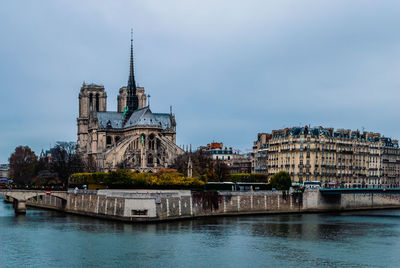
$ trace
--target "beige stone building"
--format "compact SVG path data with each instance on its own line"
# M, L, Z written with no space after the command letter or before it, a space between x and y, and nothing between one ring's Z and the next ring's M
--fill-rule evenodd
M223 161L228 166L231 174L244 173L251 173L251 156L247 155L239 154L239 150L235 150L231 147L223 147L223 143L217 142L213 142L204 146L198 148L206 154L210 156L212 160L216 160Z
M103 86L92 84L82 84L79 96L79 116L77 120L78 129L77 152L81 154L86 161L95 163L97 170L105 171L123 168L141 172L154 171L160 167L168 167L177 155L184 151L176 145L176 120L171 108L169 113L153 113L148 105L144 87L136 87L133 64L133 46L131 41L131 54L128 85L119 90L117 111L107 111L107 95Z
M363 132L340 129L317 127L311 128L307 127L295 127L272 131L272 134L262 133L258 135L258 140L254 142L253 151L254 156L253 163L253 172L272 175L282 170L289 172L293 182L318 181L325 185L336 185L348 187L398 187L400 182L400 152L398 141L383 137L378 133ZM264 166L267 170L259 168Z
M9 171L10 167L9 164L0 164L0 178L8 178L9 176Z

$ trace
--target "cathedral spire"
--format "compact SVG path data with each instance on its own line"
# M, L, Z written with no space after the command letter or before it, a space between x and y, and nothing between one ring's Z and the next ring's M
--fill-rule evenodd
M128 113L130 114L134 111L138 109L138 98L136 94L136 86L134 74L134 70L133 51L133 29L131 29L131 41L130 62L130 66L128 83L127 88L127 102L126 106L128 107Z

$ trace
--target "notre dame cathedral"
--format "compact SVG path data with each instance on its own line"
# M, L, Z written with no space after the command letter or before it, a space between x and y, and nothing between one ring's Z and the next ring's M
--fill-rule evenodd
M147 103L146 95L143 87L137 87L135 82L133 56L133 41L131 37L131 47L129 77L127 86L119 89L117 111L107 111L107 95L103 86L92 84L82 84L79 96L79 116L77 120L78 130L77 151L85 161L93 161L96 165L96 169L100 171L108 171L123 168L141 172L152 172L161 167L168 167L177 155L182 154L183 150L176 145L176 122L171 108L170 113L153 113Z

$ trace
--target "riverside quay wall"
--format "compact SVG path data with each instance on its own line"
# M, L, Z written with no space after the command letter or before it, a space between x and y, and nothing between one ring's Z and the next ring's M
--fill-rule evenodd
M78 214L133 222L142 221L157 221L190 218L206 216L256 214L290 213L336 211L366 209L400 208L400 190L395 192L384 192L380 191L370 192L325 192L317 190L307 190L303 193L293 192L286 194L280 191L218 192L195 192L180 190L99 190L97 191L77 192L69 191L64 199L52 194L38 195L25 201L28 206L52 209ZM4 198L10 201L10 197Z

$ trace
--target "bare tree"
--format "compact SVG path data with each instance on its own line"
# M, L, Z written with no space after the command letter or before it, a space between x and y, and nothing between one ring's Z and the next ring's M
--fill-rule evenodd
M64 186L66 186L69 178L71 174L83 171L84 166L81 157L77 154L75 149L77 145L73 142L57 142L56 146L51 149L50 167L52 171L58 174L59 179L63 182Z
M211 157L200 150L193 153L186 153L177 157L171 168L177 169L181 174L187 174L187 172L189 157L190 156L192 162L193 170L193 177L206 177L208 181L230 181L230 176L229 167L223 161L217 160L212 160Z

